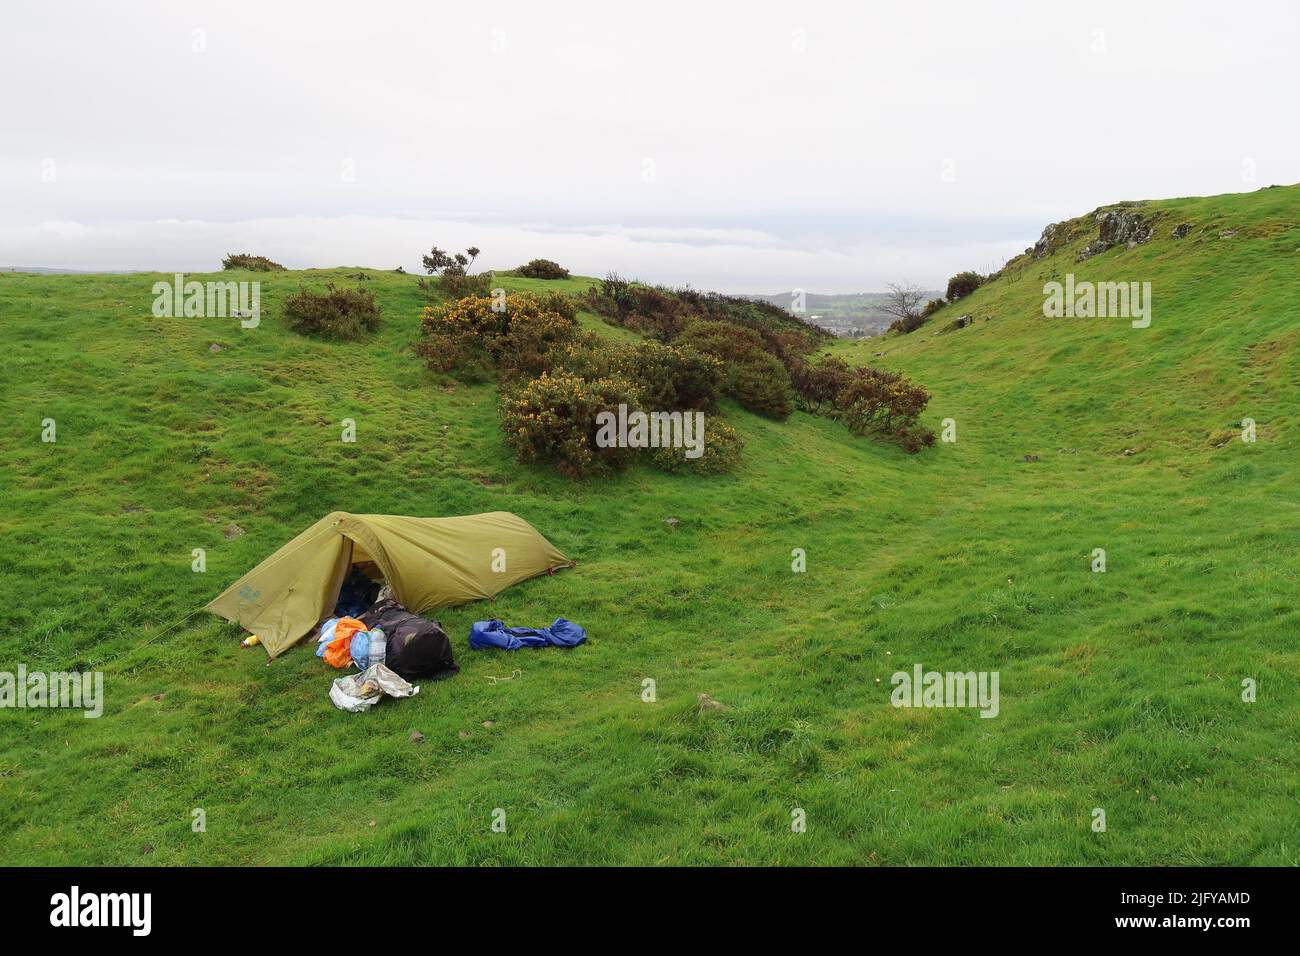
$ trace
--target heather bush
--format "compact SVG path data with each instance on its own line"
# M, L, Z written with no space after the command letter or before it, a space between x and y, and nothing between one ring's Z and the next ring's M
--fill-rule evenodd
M325 293L314 293L302 288L285 301L285 311L293 330L300 333L334 339L358 340L377 329L380 319L380 309L370 291L360 289L339 288L330 283Z
M730 472L739 465L744 445L743 440L734 428L715 416L707 416L705 426L703 453L697 458L686 457L687 448L665 447L651 450L651 460L655 467L674 474L691 474L714 475Z
M246 253L242 254L229 254L222 261L223 270L276 271L286 271L286 267L263 256L256 256Z
M553 375L546 373L503 391L499 401L498 410L506 440L522 463L552 463L561 473L574 477L583 477L626 467L637 450L630 448L602 448L596 445L597 415L603 411L616 412L619 404L635 405L639 397L629 383L616 377L588 380L566 371L559 371Z

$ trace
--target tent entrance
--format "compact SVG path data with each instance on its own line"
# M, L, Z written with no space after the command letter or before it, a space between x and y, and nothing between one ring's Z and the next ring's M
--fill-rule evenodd
M345 536L345 543L329 605L328 617L347 616L355 617L367 610L375 601L381 588L386 584L386 577L381 567L365 550L361 544Z

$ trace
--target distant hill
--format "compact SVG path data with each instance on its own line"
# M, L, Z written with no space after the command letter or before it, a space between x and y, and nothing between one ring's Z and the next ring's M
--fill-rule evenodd
M840 294L803 293L806 320L840 337L862 337L875 335L884 331L895 319L880 308L888 297L888 292L860 292ZM796 300L796 292L748 295L743 297L771 304L788 311ZM943 292L937 290L923 292L926 300L942 297Z

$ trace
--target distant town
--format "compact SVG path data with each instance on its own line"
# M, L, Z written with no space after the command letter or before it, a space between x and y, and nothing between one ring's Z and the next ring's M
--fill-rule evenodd
M795 291L781 293L746 296L752 299L771 303L795 314L841 338L867 338L882 334L895 319L880 307L889 294L884 292L867 292L829 295ZM941 297L943 293L937 289L924 292L924 301Z

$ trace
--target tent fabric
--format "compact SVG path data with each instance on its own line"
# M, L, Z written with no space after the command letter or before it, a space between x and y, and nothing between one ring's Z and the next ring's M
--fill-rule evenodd
M518 582L571 565L570 561L526 521L508 512L441 518L351 514L335 511L312 525L239 579L205 607L209 611L258 635L270 658L278 656L332 614L344 578L355 561L372 561L391 587L396 600L414 613L491 597ZM503 558L505 570L495 571Z

